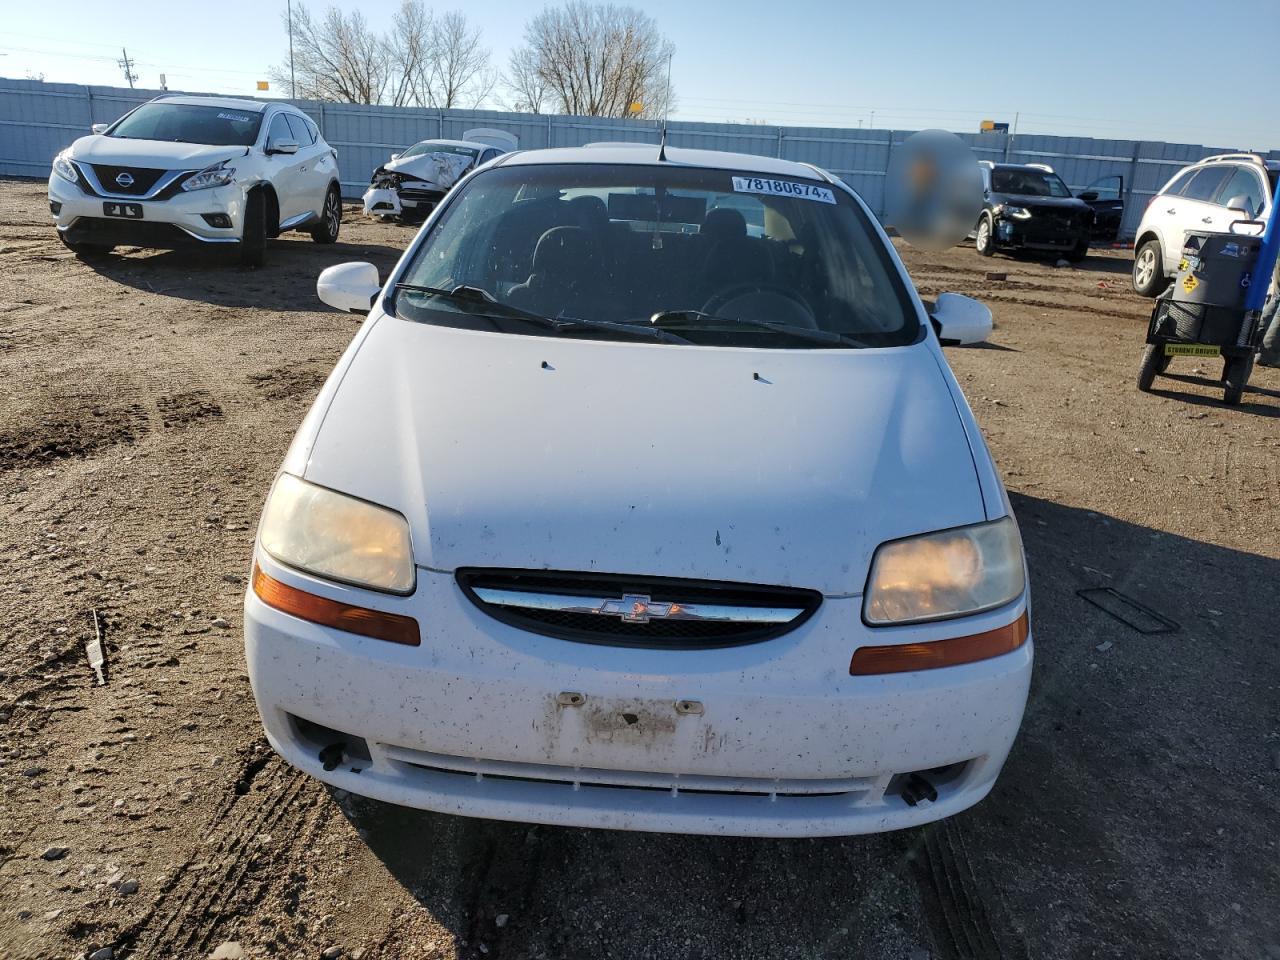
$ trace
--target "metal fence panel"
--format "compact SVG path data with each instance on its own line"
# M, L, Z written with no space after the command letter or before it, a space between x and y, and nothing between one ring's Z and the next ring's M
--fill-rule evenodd
M433 138L460 139L467 130L483 126L508 131L517 137L522 149L578 146L597 141L625 141L657 144L660 134L657 121L524 114L484 110L443 110L298 101L294 104L314 119L338 154L344 196L355 198L363 192L374 169L413 142ZM1235 152L1230 148L1162 142L987 133L961 134L981 160L1049 163L1075 192L1106 175L1124 176L1126 207L1122 236L1132 236L1151 197L1182 167L1212 153ZM883 210L885 177L891 153L911 132L901 131L671 121L667 138L671 146L779 157L818 166L843 179L879 215ZM48 177L52 156L89 131L91 123L109 122L163 91L62 84L0 78L0 176ZM1280 160L1280 149L1265 156Z

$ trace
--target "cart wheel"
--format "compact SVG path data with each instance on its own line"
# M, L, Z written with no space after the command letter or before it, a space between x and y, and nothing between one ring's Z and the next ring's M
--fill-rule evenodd
M1238 357L1228 361L1224 381L1225 386L1224 395L1224 402L1228 405L1238 405L1241 401L1244 390L1253 369L1254 359L1251 354L1242 357Z
M1155 376L1164 372L1168 365L1170 358L1163 355L1163 344L1147 344L1143 356L1137 383L1138 389L1143 392L1150 392Z

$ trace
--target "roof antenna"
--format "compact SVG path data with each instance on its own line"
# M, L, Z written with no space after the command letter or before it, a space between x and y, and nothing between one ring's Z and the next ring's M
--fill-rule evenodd
M664 103L664 113L662 121L659 150L657 158L659 162L665 162L667 158L665 153L667 137L667 122L671 97L670 93L671 85L671 64L673 53L668 53L668 65Z

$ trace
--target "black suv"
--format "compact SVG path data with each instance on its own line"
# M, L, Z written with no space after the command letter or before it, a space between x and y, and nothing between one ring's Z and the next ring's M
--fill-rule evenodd
M975 243L980 256L991 256L998 250L1056 254L1072 262L1082 261L1087 255L1095 212L1088 203L1074 197L1062 179L1047 166L981 162L984 191L984 209L975 228Z

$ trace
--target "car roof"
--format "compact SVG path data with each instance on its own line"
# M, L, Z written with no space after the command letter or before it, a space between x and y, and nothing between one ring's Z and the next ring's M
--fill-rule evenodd
M270 104L260 101L233 98L190 96L175 95L158 97L156 101L185 105L193 105L212 106L245 111L260 112L264 111ZM279 106L290 106L284 103ZM297 109L289 107L292 111Z
M505 154L497 163L504 165L587 164L604 166L615 165L678 166L714 169L729 169L776 176L802 177L812 179L828 179L827 175L809 165L787 160L744 154L707 150L666 147L664 159L659 159L658 145L646 143L600 143L582 147L527 150Z

